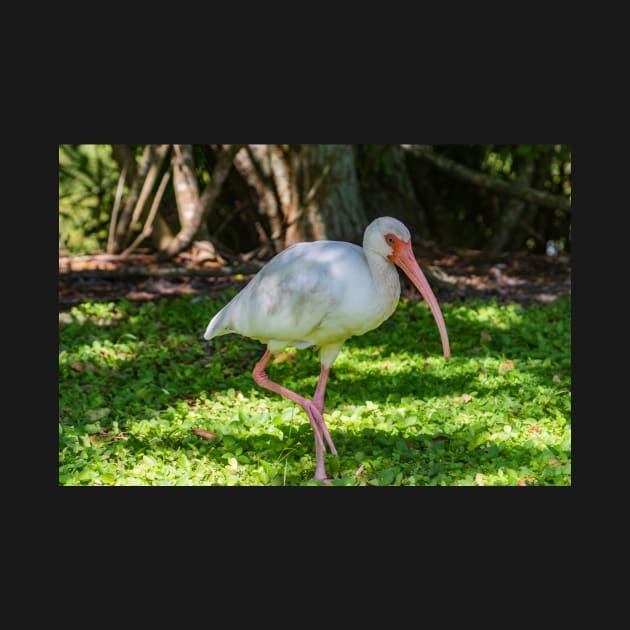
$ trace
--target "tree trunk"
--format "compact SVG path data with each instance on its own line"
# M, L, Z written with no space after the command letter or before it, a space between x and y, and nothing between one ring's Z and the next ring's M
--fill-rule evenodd
M160 259L166 259L171 258L189 246L195 237L200 227L205 221L208 214L211 210L231 167L233 158L243 145L231 145L220 153L209 183L206 186L194 207L192 214L187 215L186 223L182 225L178 233L160 253ZM179 182L186 181L183 173ZM192 194L189 188L185 196Z
M381 216L393 216L404 222L410 230L416 243L429 240L431 236L424 207L417 199L407 166L406 155L403 149L396 145L355 145L354 149L358 168L360 188L367 211L368 221Z
M352 145L304 145L303 157L300 163L301 171L300 205L303 210L304 224L311 238L351 241L360 244L368 221L360 191L356 170L355 157Z
M111 254L115 254L119 253L123 250L128 228L134 208L136 204L144 178L149 167L150 159L150 147L148 144L144 150L139 167L136 167L131 148L127 145L112 145L112 154L122 170L125 166L128 163L126 177L126 181L129 187L129 191L126 197L122 213L117 223L114 227L113 237L108 244L107 253ZM131 163L127 162L131 158Z
M131 183L129 192L125 200L124 206L115 229L113 241L108 247L108 253L119 253L124 250L130 238L134 223L139 220L144 210L170 145L146 145L139 168L137 168L135 176ZM121 156L125 159L128 153L118 145L116 149L112 146L113 154Z
M282 216L282 232L281 237L283 250L289 245L300 240L299 236L293 236L294 240L290 243L287 237L287 231L292 229L292 225L299 220L300 212L298 205L297 180L295 172L295 167L301 145L295 145L283 148L279 145L268 145L267 159L263 164L269 171Z
M131 236L131 232L138 225L146 211L148 203L170 148L169 144L163 144L155 149L153 159L148 171L137 202L133 212L130 225L128 231L127 242Z
M264 147L248 146L245 151L241 151L234 157L234 165L252 191L257 202L259 211L267 218L271 232L270 238L273 245L274 253L280 252L283 248L283 218L279 206L279 201L270 177L266 176L262 164L265 160Z
M131 245L122 252L122 256L128 256L140 245L143 240L149 237L153 232L153 225L157 215L163 195L170 178L171 174L170 170L166 170L163 175L159 186L156 192L144 226L141 232L136 237Z
M540 212L540 206L533 204L528 204L519 221L517 228L513 234L510 242L508 246L510 250L521 250L529 238L534 238L541 248L545 245L545 235L541 233L536 225ZM549 175L550 161L550 155L547 153L538 157L534 165L533 182L533 187L540 189L544 188L544 184ZM543 220L543 225L539 227L544 230L543 226L549 222Z
M343 240L360 243L367 223L367 219L360 194L352 145L272 145L269 152L268 167L273 177L274 186L283 218L284 234L282 246L287 247L297 242L326 239Z
M130 145L120 144L112 144L112 156L117 163L121 171L127 166L125 181L128 187L131 187L137 176L137 167L134 156L134 153Z
M174 145L175 156L172 163L174 188L177 211L180 226L186 226L190 222L195 220L196 207L199 201L199 188L195 170L193 151L193 145ZM205 221L201 221L194 238L196 240L209 240L210 236Z
M493 253L499 253L505 250L519 226L523 213L528 205L526 201L512 197L506 204L505 209L498 222L492 239L489 246L489 250ZM530 187L533 179L534 169L534 161L528 158L520 169L517 163L515 167L518 173L515 184L519 186Z
M150 237L155 250L159 252L165 250L170 242L172 241L174 235L167 221L163 218L158 211Z

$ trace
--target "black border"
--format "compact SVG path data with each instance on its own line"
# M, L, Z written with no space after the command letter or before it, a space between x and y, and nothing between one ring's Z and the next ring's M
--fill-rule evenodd
M571 138L570 106L557 107L549 85L539 85L533 91L521 75L510 80L501 72L484 73L475 68L455 74L426 57L409 59L404 72L396 72L390 61L368 68L351 66L344 69L356 79L345 81L338 70L333 86L321 79L330 67L320 68L318 73L300 73L301 80L284 86L277 75L265 81L248 74L244 89L235 89L234 82L218 85L207 78L208 91L185 99L168 98L168 88L143 92L133 85L120 86L118 94L135 94L134 103L90 101L99 95L86 91L81 101L61 112L56 124L62 142L287 142L406 142L452 144L531 142L536 143L569 143ZM300 488L58 488L52 491L58 517L66 527L81 521L81 527L102 535L132 527L137 537L140 531L190 533L190 546L218 540L239 530L249 537L239 539L247 548L268 536L287 549L288 538L314 543L313 555L342 558L366 534L379 554L389 542L405 541L411 549L450 536L453 545L494 539L519 545L561 529L563 537L576 499L576 473L569 488L356 488L339 490ZM36 417L52 421L50 409L58 410L57 373L53 357L59 328L44 335L44 363L53 369L39 380L45 395L35 397L45 405ZM45 252L45 287L53 261L53 226L46 226L37 234L38 250ZM56 428L53 433L51 467L44 472L48 487L57 485ZM40 206L49 218L50 196L46 191ZM38 262L31 276L34 283L42 272ZM57 169L51 158L50 168L52 185ZM40 313L42 296L37 292L35 308Z

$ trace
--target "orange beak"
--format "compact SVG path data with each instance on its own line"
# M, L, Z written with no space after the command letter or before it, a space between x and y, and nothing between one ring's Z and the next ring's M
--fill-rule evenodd
M421 295L428 304L435 319L440 333L445 361L448 361L450 357L450 348L448 336L442 312L429 284L419 266L415 258L411 245L411 240L405 242L397 238L393 246L393 252L388 258L394 263L401 268L417 289Z

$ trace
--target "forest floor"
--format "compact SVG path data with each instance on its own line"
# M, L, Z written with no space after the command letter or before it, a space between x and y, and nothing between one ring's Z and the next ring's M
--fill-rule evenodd
M215 297L228 288L241 289L266 261L255 261L229 266L183 253L170 262L159 262L153 254L141 253L123 259L104 255L68 257L60 252L58 298L59 311L66 311L85 300L109 302L125 299L135 302L154 301L170 296ZM445 303L474 299L495 299L499 302L548 303L559 297L571 294L571 259L565 256L551 257L542 255L520 254L498 255L477 251L442 252L435 249L419 261L439 301ZM417 292L405 278L402 298L417 298Z

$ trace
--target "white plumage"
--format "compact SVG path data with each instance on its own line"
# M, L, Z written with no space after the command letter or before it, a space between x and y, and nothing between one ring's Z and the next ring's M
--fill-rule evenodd
M321 241L293 245L270 260L241 292L213 317L204 334L205 340L233 332L258 340L267 345L267 350L254 370L253 376L260 385L287 397L301 405L307 414L315 433L317 466L315 478L326 480L323 439L327 439L331 452L337 453L323 418L323 400L329 370L344 343L349 337L362 334L377 327L394 312L400 297L399 275L393 263L401 267L429 304L440 330L445 359L449 359L450 351L445 324L437 302L413 255L409 231L399 220L389 217L380 217L365 228L363 248L347 242ZM321 373L314 399L307 399L271 381L265 373L265 367L271 356L288 346L300 348L315 346L320 348Z

